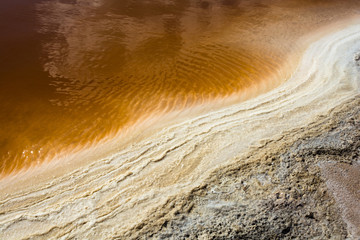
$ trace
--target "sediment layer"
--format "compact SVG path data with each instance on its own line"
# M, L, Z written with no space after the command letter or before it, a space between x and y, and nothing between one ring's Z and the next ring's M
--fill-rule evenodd
M16 191L16 185L26 180L2 181L0 201L0 238L9 239L30 239L87 238L135 237L140 233L155 236L147 227L155 225L160 234L168 234L172 226L184 227L177 218L170 226L165 223L171 220L168 215L178 215L177 205L181 199L189 201L183 197L196 190L207 192L205 182L211 179L226 183L226 171L222 173L219 169L226 166L240 166L239 170L245 177L239 187L239 198L250 204L247 199L241 197L249 188L259 200L251 203L251 210L243 216L250 221L265 221L272 213L263 213L263 220L253 218L246 214L254 213L265 204L279 206L279 212L274 213L275 218L282 212L289 212L299 202L309 203L313 193L320 194L317 198L331 199L327 194L320 191L324 185L319 179L317 170L311 171L312 163L305 151L308 145L298 146L295 139L291 141L292 136L302 131L318 136L322 133L316 130L313 134L310 125L320 123L327 127L326 121L332 121L331 113L338 107L342 106L359 94L359 67L353 56L360 50L360 25L353 25L313 43L305 53L299 66L290 79L279 87L267 93L245 102L212 112L169 126L138 141L133 142L123 150L108 157L93 161L61 176L51 178L37 185L35 180ZM299 222L303 213L309 214L309 219L328 216L338 216L332 202L313 213L306 207L300 208L298 218L293 218L294 222ZM210 203L209 208L223 208L220 214L225 214L228 202L218 202L214 196L225 197L220 190L213 189L210 198L214 197L216 201ZM281 225L268 233L296 233L284 217ZM324 231L324 235L334 233L344 237L345 231L341 220L331 224L334 230ZM266 195L262 188L280 191L269 196L277 199L263 202ZM190 198L187 212L195 213L184 218L197 218L197 211L191 203ZM295 164L292 151L301 156L303 150L304 163ZM304 182L294 184L293 180L304 173ZM325 220L321 219L320 223L314 226L314 235L323 224ZM246 235L248 230L240 227L238 231L248 237L257 235ZM295 198L297 184L299 184L300 198ZM216 220L210 221L203 226L217 225ZM302 191L301 188L310 183L315 185ZM232 206L229 207L229 217L223 219L232 219ZM258 234L270 228L264 224ZM184 232L193 233L192 227L185 228ZM287 184L292 185L291 189L284 189ZM311 195L303 196L309 190ZM202 201L199 197L199 210ZM297 145L298 150L290 148ZM158 219L163 227L159 228ZM271 156L263 159L259 156ZM281 148L283 144L289 148ZM295 200L289 200L291 195ZM293 171L294 176L289 177ZM251 178L245 179L252 174Z

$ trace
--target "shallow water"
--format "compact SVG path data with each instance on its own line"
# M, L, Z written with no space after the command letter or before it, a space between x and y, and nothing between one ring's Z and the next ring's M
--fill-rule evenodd
M272 87L286 80L293 67L291 60L301 52L303 46L298 40L306 34L322 26L357 13L359 8L357 1L243 1L233 0L211 1L169 1L55 0L51 1L5 0L0 3L0 124L0 148L1 170L3 176L71 152L93 145L105 138L110 138L147 116L160 115L176 110L180 110L221 99L234 94L240 96L247 89L261 84Z
M311 44L304 53L299 65L288 80L280 86L264 94L244 102L203 114L175 124L171 124L139 140L133 141L124 149L108 156L90 161L77 168L62 162L49 169L41 167L12 178L3 179L0 185L0 239L138 239L140 230L144 227L158 230L164 223L164 219L178 219L179 208L188 212L190 199L188 194L207 186L208 191L228 197L232 188L212 188L213 184L211 180L227 182L240 161L245 170L252 164L261 165L265 162L271 164L269 157L278 150L269 149L268 143L276 149L288 149L290 142L297 141L299 136L317 136L323 131L327 131L338 118L333 118L334 111L349 116L347 111L351 105L357 104L360 91L360 72L359 63L354 60L354 54L358 53L360 48L360 27L359 17L355 23L350 21L343 28L329 34ZM248 200L260 196L250 191L240 195ZM220 205L234 204L234 198L230 198ZM262 172L252 171L254 178L263 173L264 169L257 169ZM251 180L244 183L260 186L260 182ZM217 199L212 197L208 204L216 203ZM278 176L269 181L277 184ZM275 165L270 167L274 171L279 171Z

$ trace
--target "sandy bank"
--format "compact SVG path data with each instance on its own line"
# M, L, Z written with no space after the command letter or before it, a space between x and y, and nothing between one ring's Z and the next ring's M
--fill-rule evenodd
M319 117L316 121L304 127L292 130L282 137L267 141L260 147L239 158L236 163L218 170L212 174L204 183L189 193L170 199L165 205L153 212L152 217L117 239L279 239L358 239L360 227L359 217L360 213L358 205L360 200L359 189L360 107L360 96L358 96L333 109L328 115Z

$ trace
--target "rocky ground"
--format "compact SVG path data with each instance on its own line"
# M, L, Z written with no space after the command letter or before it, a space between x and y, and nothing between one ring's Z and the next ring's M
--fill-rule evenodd
M343 106L339 106L326 116L321 116L309 126L287 133L281 138L265 142L261 147L256 147L247 157L238 159L237 164L226 167L214 172L207 182L187 195L169 200L166 205L158 209L154 215L150 216L148 221L139 225L122 238L163 239L347 239L360 239L360 210L358 206L360 202L360 97L356 97Z

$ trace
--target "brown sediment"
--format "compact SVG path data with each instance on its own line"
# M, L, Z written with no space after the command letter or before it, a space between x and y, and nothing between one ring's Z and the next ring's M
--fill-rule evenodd
M354 239L360 237L360 208L359 204L360 200L360 178L359 180L360 172L360 162L353 161L347 162L349 163L329 159L329 161L325 161L320 164L321 171L326 181L328 188L333 195L339 207L343 217L344 221L347 225L349 234ZM356 143L359 150L359 135ZM356 151L352 151L354 155L357 154ZM343 150L341 155L345 155ZM348 138L350 136L345 136Z
M102 141L113 137L137 124L138 128L145 127L139 124L143 119L159 117L167 113L209 104L216 108L229 103L219 101L231 95L233 103L266 91L285 81L294 69L305 44L300 39L307 34L336 21L357 14L356 1L215 1L198 2L182 1L169 2L125 1L120 5L113 1L53 1L39 3L30 3L29 11L36 11L36 17L27 14L29 27L20 31L25 37L20 41L16 32L9 31L2 35L5 41L3 54L10 59L2 64L3 72L0 78L8 80L1 83L1 124L6 127L0 130L0 153L2 177L53 159L63 158L85 148L90 148ZM9 15L3 15L3 21L14 25L13 29L18 29L17 22L6 21ZM14 54L13 49L22 46L22 50Z

